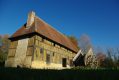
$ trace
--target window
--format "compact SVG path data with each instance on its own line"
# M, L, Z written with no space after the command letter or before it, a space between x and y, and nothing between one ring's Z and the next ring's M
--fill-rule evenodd
M50 64L50 54L47 54L46 57L46 63L49 64Z
M44 53L44 49L42 48L40 48L40 54L43 54Z
M53 52L52 56L53 55L54 58L55 53Z
M41 42L44 42L44 39L42 37Z
M41 56L40 54L41 57L40 57L42 61L44 58L44 54L43 56L44 50L43 48L40 48L40 52Z

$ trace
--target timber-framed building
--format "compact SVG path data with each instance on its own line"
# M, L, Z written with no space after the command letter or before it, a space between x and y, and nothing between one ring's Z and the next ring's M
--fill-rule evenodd
M8 67L16 67L21 66L19 67L36 68L59 68L68 67L72 66L72 60L76 54L78 50L76 46L71 42L69 38L64 35L56 30L44 21L38 17L36 16L34 12L30 12L28 16L27 23L25 24L12 35L9 39L11 40L10 44L9 51L6 62L5 61L5 66Z

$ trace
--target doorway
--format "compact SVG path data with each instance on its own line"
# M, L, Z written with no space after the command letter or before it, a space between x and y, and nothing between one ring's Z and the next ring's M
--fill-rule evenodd
M66 58L62 58L62 65L63 67L67 67L67 59Z

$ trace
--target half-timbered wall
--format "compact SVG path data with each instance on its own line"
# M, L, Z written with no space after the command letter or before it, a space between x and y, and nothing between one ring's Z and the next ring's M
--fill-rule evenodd
M67 65L70 65L71 58L72 59L75 55L76 54L68 50L63 47L61 47L61 46L50 41L46 39L44 39L41 37L36 35L35 38L35 45L33 58L32 67L35 68L40 68L47 67L45 68L50 67L62 67L62 59L65 58L67 59Z
M11 42L10 46L7 60L5 64L5 66L13 67L22 66L20 67L36 68L62 68L62 59L64 58L68 59L66 60L67 66L69 66L71 61L75 55L76 54L71 51L57 44L52 42L37 35L34 36L32 36L28 38L22 39L15 41L11 41Z

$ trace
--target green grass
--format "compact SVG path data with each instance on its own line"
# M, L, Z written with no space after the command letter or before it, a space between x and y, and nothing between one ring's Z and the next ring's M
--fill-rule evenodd
M0 68L0 80L119 80L119 69L84 69L86 68L80 69L81 68L75 69L68 69L60 70L56 70L46 69L48 70L42 69L35 69L19 68Z

